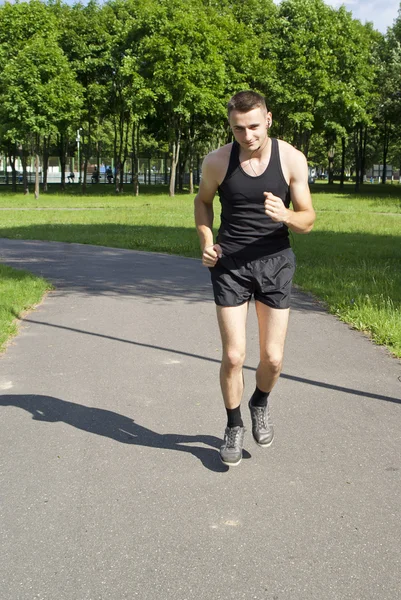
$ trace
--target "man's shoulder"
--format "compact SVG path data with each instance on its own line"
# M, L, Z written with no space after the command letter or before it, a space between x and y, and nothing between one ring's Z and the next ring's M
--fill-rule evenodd
M305 155L299 150L287 142L283 140L278 140L279 145L280 159L285 171L289 174L296 172L300 169L303 170L307 162Z
M296 148L283 140L278 140L279 144L280 160L282 169L286 180L290 183L307 178L307 160L304 154Z
M220 184L226 174L229 162L232 145L232 143L220 147L217 149L211 152L204 158L202 166L203 173L205 170L209 173L214 175L215 178L218 182Z
M214 150L205 156L204 160L209 164L217 164L226 160L229 159L233 143L229 143Z
M304 155L302 152L292 145L285 141L280 139L278 139L279 148L280 152L283 156L288 156L288 157L301 159Z

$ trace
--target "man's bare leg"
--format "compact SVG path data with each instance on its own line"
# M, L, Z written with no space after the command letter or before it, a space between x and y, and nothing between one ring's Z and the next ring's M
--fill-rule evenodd
M260 350L260 361L256 373L256 384L259 389L265 392L270 392L276 383L280 375L283 361L284 347L288 325L289 313L289 309L274 309L256 300L256 309L258 318Z
M249 402L252 424L252 433L257 444L263 447L267 447L271 445L274 435L274 429L270 417L268 402L268 397L280 374L283 360L284 346L288 323L289 309L274 309L262 303L257 301L256 306L259 328L260 352L260 360L256 374L256 388Z
M226 307L216 306L222 344L222 359L220 371L220 381L223 398L226 408L231 409L238 407L241 402L244 387L243 382L242 368L245 360L246 344L246 325L248 310L248 302L237 307Z
M245 431L241 417L240 406L244 387L242 369L245 360L246 340L246 324L248 309L248 302L238 307L217 307L217 314L223 349L222 361L220 371L220 380L222 393L227 413L227 425L223 443L220 450L220 455L222 462L232 467L241 463L244 434Z

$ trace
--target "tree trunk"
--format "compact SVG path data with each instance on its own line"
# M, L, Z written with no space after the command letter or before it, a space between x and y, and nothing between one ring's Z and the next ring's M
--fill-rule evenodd
M100 182L100 143L98 140L96 143L96 162L98 177L98 182Z
M86 143L85 143L85 135L82 136L82 146L84 153L84 169L82 185L82 193L84 194L86 193L87 181L88 163L91 157L92 151L92 106L88 103L88 128L87 132Z
M390 140L391 128L391 124L390 124L386 121L385 120L384 129L383 154L383 161L382 180L382 184L386 184L387 160L389 144Z
M171 167L170 172L169 194L171 197L175 195L176 169L177 165L176 157L177 153L176 142L174 141L172 145Z
M328 169L328 185L329 185L333 184L334 180L333 164L334 160L334 144L331 144L329 148L328 155L329 166Z
M87 175L88 165L88 158L86 152L85 154L83 168L83 174L81 182L82 186L82 193L85 194L86 192ZM81 170L80 173L81 175Z
M78 154L77 158L78 182L79 185L82 185L82 157L84 149L83 144L83 137L80 137L78 144L79 144L80 148L80 152L76 153Z
M35 189L34 193L35 199L39 199L39 155L37 150L35 153Z
M8 152L8 156L10 164L12 171L12 190L13 192L17 192L17 173L15 165L17 152L15 144L14 143L13 148L13 149L9 145Z
M191 150L190 149L189 156L189 193L192 194L194 193L194 186L193 167L193 154Z
M191 130L189 130L188 135L188 141L182 146L181 153L181 159L179 162L179 188L182 193L184 187L185 171L191 146L191 140L190 138L191 134Z
M87 180L88 164L91 152L90 153L91 131L91 127L90 114L88 120L88 134L86 144L84 136L82 136L82 141L83 141L82 145L84 150L84 163L83 174L82 189L82 193L85 194L86 192Z
M5 185L8 186L9 182L8 172L7 168L9 152L9 145L8 143L6 153L4 156L4 169L5 181Z
M47 181L48 174L49 152L50 139L45 137L44 136L43 149L43 157L42 172L43 192L47 192L48 188Z
M361 184L362 182L363 184L366 173L366 152L367 142L368 132L368 128L367 126L363 127L362 125L361 130Z
M131 117L131 113L129 113L126 124L126 131L125 140L124 151L123 170L123 174L125 170L125 183L129 183L127 178L128 176L126 168L127 163L129 154L128 149L128 143L130 132ZM121 188L121 191L123 191L123 188Z
M123 193L124 189L124 173L125 165L125 161L124 159L120 162L119 167L119 171L120 175L119 180L119 193Z
M138 186L137 160L136 141L136 130L139 125L133 121L132 134L131 145L132 149L131 154L131 171L132 187L134 195L137 196Z
M24 150L22 146L21 145L19 149L20 151L20 157L22 165L23 173L23 192L26 196L29 192L29 190L27 172L27 158Z
M197 155L197 168L196 183L198 187L200 183L200 176L201 168L200 157L201 156Z
M341 171L340 184L340 188L344 188L345 174L345 162L346 142L344 135L341 139L342 148L341 163Z
M119 193L123 193L124 189L124 181L125 167L128 155L128 142L130 126L130 113L126 116L124 121L124 114L121 119L120 134L121 135L120 146L119 166L120 174L119 189ZM125 127L125 133L124 130L124 125Z
M360 125L359 140L359 164L360 168L359 177L359 182L361 186L363 183L363 133L364 131L363 124Z
M169 192L169 196L171 197L175 196L176 172L179 159L180 150L181 132L179 128L175 133L175 138L172 147L171 168L170 179Z
M115 125L114 129L115 135L115 149L114 153L115 157L115 189L116 193L121 193L123 190L123 181L124 171L123 173L125 159L123 159L123 151L125 138L124 133L124 114L121 109L118 116L118 129L117 126L117 120L115 117Z
M328 185L329 185L333 184L334 180L333 171L333 157L329 157L329 168L328 181Z
M140 124L138 121L137 125L136 132L135 163L135 175L133 180L134 184L134 190L135 196L139 196L139 159L140 137ZM133 132L133 141L134 139L134 130Z
M61 172L61 189L64 190L65 188L65 179L66 157L66 143L64 134L63 132L60 136L59 147L59 153Z
M118 181L117 183L118 175L118 170L117 163L118 165L117 148L117 125L116 118L114 118L114 132L113 153L114 159L113 172L114 181L115 189L115 190L118 194Z
M354 134L354 142L355 164L355 192L359 192L360 182L360 157L359 146L360 148L359 139L359 133L360 129L358 124L355 129Z

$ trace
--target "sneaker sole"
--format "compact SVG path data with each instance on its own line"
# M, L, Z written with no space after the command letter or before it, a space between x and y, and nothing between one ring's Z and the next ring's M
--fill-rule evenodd
M258 442L255 438L253 438L255 442L259 447L266 448L272 445L272 444L274 440L274 438L269 442L265 444L262 444Z
M225 462L220 455L220 459L223 464L230 467L231 466L238 466L242 461L242 457L240 458L238 462L234 463L230 462Z

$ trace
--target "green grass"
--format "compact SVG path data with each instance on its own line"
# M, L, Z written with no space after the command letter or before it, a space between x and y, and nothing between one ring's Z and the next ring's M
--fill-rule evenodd
M293 245L298 261L296 282L306 290L311 292L324 301L330 311L355 328L369 333L375 342L386 345L396 356L401 357L401 216L369 214L348 214L345 219L336 213L320 213L314 231L308 236L293 236Z
M316 184L311 187L318 219L311 235L292 235L292 242L298 261L295 283L324 301L331 312L357 329L368 332L377 343L384 344L397 356L401 356L401 185L364 185L360 194L351 193L349 185L342 192L338 185ZM102 194L85 197L77 195L69 196L62 193L42 195L37 202L30 196L5 194L0 197L0 205L11 210L0 210L0 237L62 241L95 244L199 257L199 245L193 222L193 196L185 195L168 198L163 187L145 189L145 193L136 198L128 194L117 196L104 194L111 188L100 186ZM217 199L214 212L218 215L219 208ZM12 210L23 207L28 210Z
M353 193L343 193L335 192L330 194L319 191L313 193L314 205L316 210L320 212L329 212L348 213L353 212L386 213L401 214L401 190L398 190L400 196L394 195L370 195L363 193L363 195L357 195Z
M41 192L39 198L35 199L33 193L24 196L21 188L17 193L13 193L10 186L0 186L0 207L11 208L56 208L68 206L68 208L78 208L85 207L102 208L106 207L111 208L127 206L131 206L134 198L132 184L124 185L124 193L117 195L114 190L114 186L106 184L98 184L96 185L88 184L85 195L82 195L81 186L77 185L66 185L65 190L61 190L60 184L51 184L47 193ZM168 195L168 186L160 185L140 185L141 197L147 197L164 196ZM187 196L187 190L183 193Z
M5 343L13 336L17 334L17 320L21 317L22 313L30 309L40 302L45 292L53 287L43 279L35 276L25 271L12 269L4 265L0 265L0 351L4 349Z

